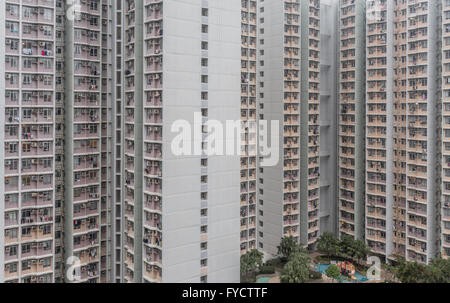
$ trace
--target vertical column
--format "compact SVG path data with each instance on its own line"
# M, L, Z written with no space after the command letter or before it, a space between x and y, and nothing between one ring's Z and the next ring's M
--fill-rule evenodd
M365 188L364 176L365 170L365 81L365 1L341 1L340 12L340 65L339 124L339 197L339 227L340 235L349 235L359 239L364 239L364 226Z
M300 243L305 246L313 246L319 234L319 221L320 171L319 167L320 161L319 149L320 143L320 119L319 114L320 92L319 88L320 76L320 0L311 0L309 1L302 1L300 5L301 16L300 39L301 54L300 67L301 80L300 87L300 189Z
M112 38L112 34L113 24L111 19L112 13L112 5L110 0L102 0L101 25L102 29L101 34L102 51L101 68L102 94L101 98L102 102L101 113L101 157L107 161L102 161L101 174L101 243L102 251L100 267L101 267L101 283L112 282L112 261L114 256L112 238L114 220L112 216L113 200L114 141L113 137L114 133L113 125L114 115L113 106L115 103L113 99L113 84L112 80L113 72L113 56L112 49L114 46Z
M407 2L397 2L394 7L394 14L396 15L394 23L394 43L395 47L394 54L394 129L393 135L394 137L394 177L393 224L393 240L392 255L387 257L405 257L406 231L406 177L407 167L406 163L407 159L406 151L407 121L406 117L407 113L407 99L405 95L406 91L408 74L406 72L408 63L407 42L407 26L408 20L406 12L407 6Z
M127 192L122 189L123 180L122 177L128 158L123 151L125 145L123 133L124 129L124 120L121 115L125 112L125 104L129 104L125 100L124 95L125 79L123 71L125 50L124 44L124 10L125 4L123 0L118 1L113 1L113 14L114 26L112 32L112 40L115 41L113 49L114 57L111 71L114 81L114 86L113 93L115 106L113 110L114 114L113 120L114 130L114 177L113 181L114 185L114 203L113 207L114 221L114 232L113 236L114 248L114 262L113 269L115 282L122 283L124 274L123 257L125 246L126 235L123 228L124 222L124 213L125 207L124 198Z
M257 248L256 243L256 184L257 180L256 161L256 112L257 108L256 103L256 56L257 6L256 1L245 0L241 4L241 119L243 130L241 134L241 169L240 182L241 180L241 208L240 212L241 216L241 253L243 254L250 250Z
M442 143L441 147L442 155L442 169L441 174L442 178L441 191L442 189L441 208L441 217L442 219L440 223L441 239L441 255L446 258L450 257L450 33L447 29L450 25L450 20L444 17L441 30L442 32L442 51L441 55L442 61L442 103L441 107L442 117L442 124L441 137ZM450 12L450 4L443 2L442 7L442 16L447 16Z
M163 232L163 208L164 202L163 191L163 120L163 108L164 104L163 95L164 75L163 71L164 63L163 49L164 45L163 33L164 27L164 1L151 1L143 7L144 15L143 27L140 36L144 39L139 47L143 52L136 62L137 66L142 66L143 77L141 81L143 85L143 95L137 97L142 99L142 107L143 125L138 130L143 133L143 138L144 145L140 147L143 152L143 182L142 186L143 196L142 206L143 234L137 245L143 245L142 257L143 265L141 273L144 282L162 282L163 274L162 260L163 254L162 246ZM141 229L140 224L136 227Z
M65 141L65 174L66 178L65 205L65 247L66 259L73 256L81 260L81 282L85 281L95 283L100 282L100 257L103 253L100 243L101 205L100 199L101 191L101 167L106 165L107 159L101 157L101 98L102 84L101 80L102 68L101 64L102 58L101 42L102 38L101 15L101 0L81 4L77 9L74 16L68 16L65 29L65 94L66 98L65 117L66 126Z
M5 277L5 257L6 259L5 250L5 236L6 232L5 227L5 219L4 212L5 208L4 203L0 203L0 247L0 283L4 283ZM5 133L0 131L0 167L3 167L5 165L5 161L4 154L6 153L5 146ZM0 32L0 58L4 58L6 49L5 38L6 32ZM4 195L5 189L5 177L4 170L0 170L0 195ZM5 125L5 103L0 103L0 125ZM0 20L5 20L5 2L0 2ZM5 82L0 80L0 96L5 95ZM0 79L5 79L5 69L0 68Z
M388 243L388 233L392 233L392 221L388 218L392 208L392 152L392 117L388 117L393 114L393 74L393 26L393 1L382 2L376 1L367 5L366 45L367 49L366 70L366 177L366 241L374 253L386 256Z

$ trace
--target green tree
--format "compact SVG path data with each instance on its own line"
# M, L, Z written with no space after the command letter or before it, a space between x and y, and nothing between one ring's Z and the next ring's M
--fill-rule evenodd
M310 259L309 255L302 250L299 250L291 254L289 261L285 265L280 275L280 279L281 283L303 283L308 280L309 276Z
M416 262L407 262L406 263L404 259L400 259L396 271L396 275L399 280L403 283L425 283L426 279L426 275L428 275L427 270L427 266L423 264L420 264Z
M354 258L356 250L355 247L355 241L352 236L347 235L343 235L341 238L341 240L339 242L339 250L341 255L346 258Z
M300 248L297 242L293 236L288 236L290 237L285 237L281 239L280 245L278 247L278 254L285 260L283 261L287 261L293 253L298 251Z
M353 245L354 249L354 253L353 258L359 263L361 263L361 260L365 260L370 252L370 250L366 243L362 240L358 239L359 240L354 241Z
M325 272L327 276L328 277L333 279L337 281L340 279L340 272L339 268L335 265L330 265L326 270Z
M263 253L255 249L241 256L240 263L240 268L241 276L245 278L246 279L253 275L253 278L256 274L256 272L263 262Z
M441 258L435 259L430 261L429 265L422 264L415 262L406 262L404 258L400 258L398 261L398 265L394 268L396 278L403 283L450 283L450 260L445 260Z
M450 283L450 259L444 260L446 259L439 258L437 259L435 259L430 262L430 266L439 270L443 280L441 283Z
M445 277L441 269L441 268L430 265L428 265L427 267L426 265L426 270L424 280L425 280L424 283L447 283L447 277Z
M335 238L333 234L328 232L324 232L318 239L317 244L317 249L328 256L331 261L331 256L338 254L339 250L339 240Z

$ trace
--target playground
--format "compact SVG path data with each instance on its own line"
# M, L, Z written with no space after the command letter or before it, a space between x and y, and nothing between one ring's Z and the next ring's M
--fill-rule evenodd
M343 261L336 264L333 265L335 265L339 268L341 276L341 278L339 282L344 283L363 283L369 281L367 277L360 273L356 271L356 267L351 263L347 261ZM320 264L316 266L316 270L320 272L324 275L326 275L326 271L331 264Z

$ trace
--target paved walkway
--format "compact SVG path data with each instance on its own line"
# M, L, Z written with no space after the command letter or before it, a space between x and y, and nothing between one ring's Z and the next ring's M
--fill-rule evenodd
M274 277L269 280L269 283L280 283L280 279L279 275L278 275Z

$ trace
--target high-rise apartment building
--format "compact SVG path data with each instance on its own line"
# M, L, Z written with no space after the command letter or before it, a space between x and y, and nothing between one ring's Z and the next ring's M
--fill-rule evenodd
M340 67L340 154L339 233L364 238L373 252L388 259L404 257L408 260L426 263L439 255L446 255L446 229L445 166L445 100L445 75L445 22L445 3L439 1L340 1L341 62ZM365 177L361 179L361 171L365 171ZM361 153L365 145L365 156ZM361 165L365 160L365 169Z
M435 173L438 169L439 145L438 130L439 79L437 66L439 55L439 1L409 1L397 3L390 1L381 2L375 1L367 4L367 62L366 155L367 159L366 186L366 241L372 250L388 258L401 255L412 261L427 262L436 256L438 234L437 225L438 216L439 176Z
M122 87L122 130L123 134L122 155L122 180L123 217L122 250L123 269L122 278L124 282L211 282L238 281L239 277L239 202L239 155L224 157L207 154L208 137L207 132L208 119L224 123L228 120L240 120L240 101L241 6L239 1L130 1L124 1L121 44ZM179 119L185 119L194 129L203 132L198 139L195 134L190 143L200 154L175 155L171 143L177 134L171 127Z
M275 255L282 236L293 236L299 244L313 249L320 234L326 231L366 240L373 253L390 260L400 257L424 263L438 256L450 256L450 88L450 21L448 1L414 0L145 0L8 0L0 2L0 19L5 28L0 35L0 95L5 95L0 104L0 202L0 282L239 282L239 256L257 247L268 256ZM278 141L269 143L279 148L280 159L274 167L261 165L259 124L260 120L279 121ZM234 135L241 145L232 156L208 152L211 147L221 148L210 132L224 131L224 145L233 143L225 126L227 120L238 121ZM183 147L174 145L183 135Z
M339 234L346 234L360 239L364 239L364 208L365 158L365 84L365 1L341 0L339 10L339 28L340 32L339 49L339 100L338 155L339 177L338 181L339 191Z
M337 92L336 70L338 61L336 45L337 39L338 3L331 1L260 1L258 9L258 99L261 119L280 122L279 142L271 142L272 146L277 145L280 151L280 158L276 166L259 167L258 188L258 248L270 255L277 255L277 248L282 237L292 236L303 246L313 248L321 231L335 231L337 222L337 207L335 201L337 194L336 178L338 172L336 162Z
M259 119L277 120L283 123L279 142L282 158L278 165L271 167L258 167L258 248L271 255L275 254L281 237L292 235L304 246L314 247L315 239L321 232L328 231L365 240L373 252L389 260L402 256L410 261L427 262L439 255L448 256L449 231L446 175L447 171L445 98L447 44L446 3L439 1L355 1L343 0L338 2L294 1L259 1L258 6L258 53L257 70ZM333 42L329 37L329 26L323 26L324 19L333 22L336 17L340 37ZM337 99L338 108L334 108L329 101ZM330 110L336 114L337 120L327 114ZM336 59L333 49L337 52L339 64L333 64ZM330 151L336 152L337 158L329 157ZM338 14L330 13L338 4ZM333 81L340 84L338 90L333 87ZM333 165L338 169L336 176L331 169ZM333 142L333 130L338 140ZM319 15L328 17L319 21Z
M61 33L55 1L3 1L0 5L1 17L4 29L1 35L2 83L1 121L3 130L1 136L2 148L1 157L2 161L1 204L2 215L1 250L0 256L1 266L0 280L15 282L52 282L61 278L61 254L63 250L61 240L61 195L62 191L61 172L58 168L62 163L60 148L62 143L59 120L61 97L58 93L60 74L61 57L56 46Z
M108 216L111 200L109 193L110 182L108 176L110 169L110 147L107 133L111 131L108 117L110 114L111 98L109 91L112 83L109 75L111 40L109 33L112 27L109 21L110 7L105 1L86 1L78 7L74 16L62 15L65 23L64 38L64 94L64 152L65 192L64 203L64 238L65 260L73 256L80 260L81 282L107 282L106 262L111 253L107 244L111 238L109 233L110 225ZM103 261L103 273L101 278L101 263Z
M393 218L392 214L394 197L393 192L394 180L393 175L393 108L394 38L393 0L387 3L375 2L367 4L367 41L366 45L367 49L366 63L367 69L367 87L366 91L367 99L366 120L366 155L367 159L366 172L366 236L369 247L375 252L387 255L391 253L387 246L392 246Z
M261 167L261 181L259 187L261 216L259 220L260 234L260 248L269 254L276 254L278 245L282 236L292 236L303 245L313 245L319 234L319 194L320 190L319 173L320 157L319 153L320 127L319 111L320 93L319 89L320 53L320 1L261 1L259 7L261 13L259 17L259 73L260 79L259 96L261 104L261 118L269 121L274 120L280 121L280 141L271 143L279 146L281 159L275 167Z
M241 113L241 51L241 15L244 9L238 0L223 2L203 0L177 1L94 0L75 2L58 0L24 1L13 0L0 3L1 18L6 28L0 36L3 47L0 54L5 63L0 72L3 78L1 92L6 97L1 105L2 141L1 200L1 226L0 282L239 282L239 189L240 155L224 156L208 153L208 147L215 144L208 136L209 121L239 121ZM248 73L251 84L248 93L248 106L256 109L255 88L255 26L249 27ZM175 153L171 143L181 129L171 129L178 119L192 126L192 135L186 142L194 148L181 156ZM73 280L63 271L75 267L80 275ZM256 188L254 179L248 186L249 202ZM256 160L248 159L254 167L248 175L255 178ZM255 2L248 7L255 23ZM249 118L257 116L249 108Z

